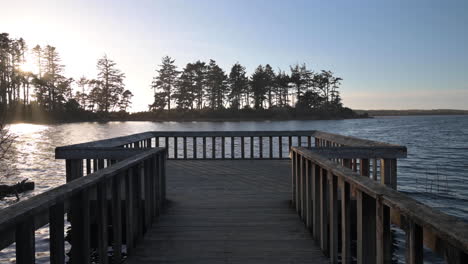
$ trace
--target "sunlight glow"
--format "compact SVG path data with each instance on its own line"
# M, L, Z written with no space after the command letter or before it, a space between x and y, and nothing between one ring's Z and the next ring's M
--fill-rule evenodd
M21 136L27 134L33 134L39 136L38 132L42 131L48 128L48 126L43 125L31 124L23 123L19 123L17 124L12 124L8 126L8 130L14 135L17 136Z
M25 58L25 62L19 66L21 70L21 71L26 72L37 73L38 69L37 64L33 62L33 58L31 56L27 56L26 54Z

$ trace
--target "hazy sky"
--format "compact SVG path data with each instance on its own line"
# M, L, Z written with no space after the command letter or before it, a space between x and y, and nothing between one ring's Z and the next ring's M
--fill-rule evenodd
M23 37L31 47L35 44L56 46L66 67L67 76L77 78L84 75L92 79L96 74L96 60L105 54L117 62L119 67L126 75L126 86L135 94L132 110L145 110L152 101L151 81L163 55L169 55L176 59L178 66L182 67L188 62L213 58L228 72L236 61L246 66L250 74L258 64L270 63L274 68L288 69L289 65L303 62L315 70L328 69L344 79L341 92L346 106L358 109L382 109L447 108L468 109L468 1L382 1L375 0L365 1L284 1L264 0L207 1L195 0L178 1L56 0L0 0L0 32L10 33L12 37Z

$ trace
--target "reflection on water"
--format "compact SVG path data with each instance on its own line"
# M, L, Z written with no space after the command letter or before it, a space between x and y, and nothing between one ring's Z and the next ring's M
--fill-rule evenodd
M16 168L16 175L5 180L11 182L26 178L36 182L36 190L23 195L23 199L65 183L64 160L54 160L54 147L143 132L151 130L158 131L210 131L255 130L320 130L408 146L408 158L400 160L398 164L398 189L431 206L445 212L468 220L468 184L466 180L468 176L468 116L418 116L416 117L388 117L369 119L322 121L274 121L252 122L122 122L98 123L80 123L53 125L12 124L9 130L18 137L13 146L12 160L8 166ZM0 202L0 208L17 199L7 199ZM0 252L0 260L4 259Z

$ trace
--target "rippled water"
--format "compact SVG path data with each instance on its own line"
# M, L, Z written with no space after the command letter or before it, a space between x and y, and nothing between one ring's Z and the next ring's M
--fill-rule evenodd
M66 145L154 130L180 130L184 131L197 130L219 131L240 130L319 130L408 146L408 158L399 160L398 165L398 189L431 206L445 212L468 220L468 116L413 116L411 117L382 117L370 119L319 121L280 121L248 122L118 122L102 123L80 123L52 125L15 124L10 126L11 132L18 137L13 146L14 155L9 166L16 167L16 175L8 178L0 178L2 182L11 182L26 178L36 182L36 190L23 195L23 199L59 185L65 182L65 171L64 160L54 160L54 149L58 146ZM0 201L0 208L14 202L16 197Z

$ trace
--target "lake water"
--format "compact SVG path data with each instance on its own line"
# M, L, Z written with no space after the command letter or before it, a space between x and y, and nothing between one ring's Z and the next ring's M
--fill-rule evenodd
M406 193L416 199L446 213L468 220L468 116L412 116L410 117L382 117L370 119L337 120L325 121L273 121L251 122L121 122L99 123L80 123L53 125L14 124L10 126L10 131L18 137L12 148L14 155L8 166L15 169L15 174L7 179L1 178L2 182L11 182L27 178L36 182L36 190L22 195L23 199L65 183L65 161L54 159L54 147L149 131L179 130L184 131L198 130L214 131L245 130L318 130L408 146L408 158L398 160L398 190ZM8 198L0 202L0 208L15 202L16 198Z

